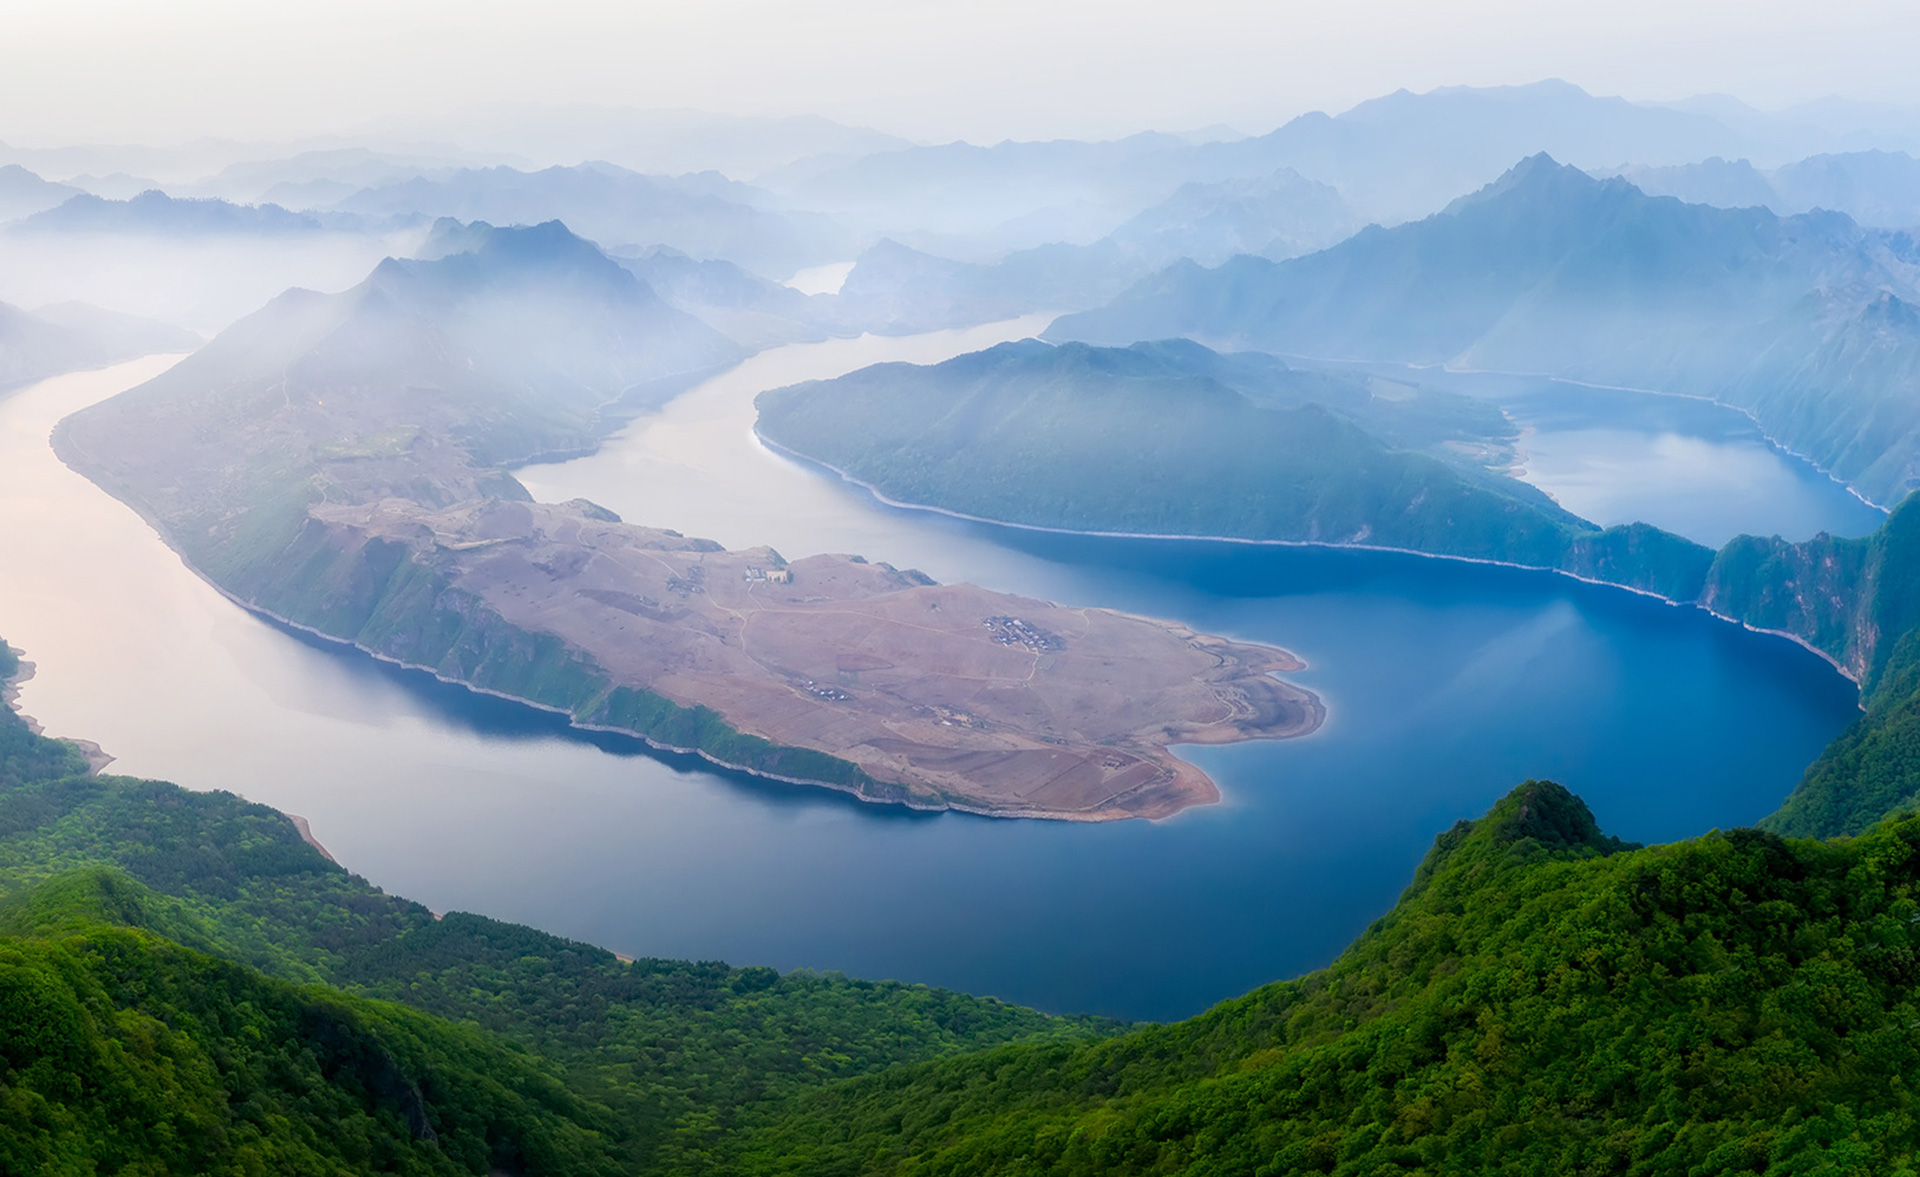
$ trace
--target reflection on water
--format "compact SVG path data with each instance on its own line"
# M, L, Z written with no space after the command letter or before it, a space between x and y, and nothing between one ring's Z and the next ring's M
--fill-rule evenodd
M1566 509L1605 526L1646 521L1716 549L1738 534L1775 535L1801 542L1822 531L1841 536L1862 536L1878 528L1886 515L1808 462L1775 446L1745 412L1702 399L1628 390L1598 388L1539 378L1453 373L1426 377L1451 389L1498 400L1522 429L1522 478L1553 495Z
M88 735L122 758L117 770L234 791L311 818L316 835L355 870L437 909L475 909L638 954L721 959L937 982L1041 1005L1142 1017L1177 1017L1260 982L1321 964L1394 900L1435 833L1532 775L1557 777L1584 794L1611 831L1652 841L1750 821L1770 810L1853 709L1851 689L1811 654L1681 609L1555 577L1378 553L1066 537L993 528L881 508L858 490L774 456L752 443L750 399L757 389L891 358L931 360L1036 329L1017 323L929 337L841 341L769 352L683 396L592 458L523 472L540 498L588 496L629 516L737 545L771 542L787 552L856 551L945 578L1172 617L1208 630L1287 645L1312 663L1298 678L1329 699L1330 724L1308 740L1185 750L1221 782L1228 801L1163 822L1088 826L905 814L818 790L759 783L565 731L550 719L290 635L243 614L190 574L133 514L57 464L44 442L56 419L164 367L162 360L58 379L0 402L0 631L41 664L23 702L55 731Z

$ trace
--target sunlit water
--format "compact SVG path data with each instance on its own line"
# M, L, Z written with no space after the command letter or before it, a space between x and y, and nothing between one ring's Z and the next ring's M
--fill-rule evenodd
M1566 509L1603 525L1646 521L1715 548L1741 533L1802 541L1820 532L1856 537L1877 529L1886 514L1807 462L1775 445L1745 412L1703 399L1632 390L1603 388L1527 376L1423 370L1419 377L1429 384L1498 401L1521 428L1522 478L1553 495Z
M594 458L522 472L539 498L590 497L635 519L739 544L858 552L945 578L1176 618L1204 629L1287 645L1312 663L1298 678L1329 700L1330 724L1308 740L1190 751L1221 782L1227 802L1164 821L1083 825L908 814L805 788L768 785L569 736L544 717L295 639L242 613L193 576L132 513L57 463L44 440L58 418L164 368L159 360L48 381L0 403L0 631L41 666L22 701L55 732L89 736L122 758L114 770L230 790L311 818L315 833L353 870L438 909L473 909L641 955L713 958L934 982L1058 1009L1166 1018L1324 962L1393 901L1436 833L1530 776L1553 776L1583 793L1612 832L1653 841L1749 822L1771 810L1854 709L1851 688L1813 655L1683 609L1550 576L1374 553L1074 538L1004 530L880 508L858 490L757 447L750 431L755 390L887 359L933 360L1035 329L1024 322L925 337L828 342L763 354L638 421Z
M838 294L856 264L851 260L802 268L786 280L785 284L805 294Z

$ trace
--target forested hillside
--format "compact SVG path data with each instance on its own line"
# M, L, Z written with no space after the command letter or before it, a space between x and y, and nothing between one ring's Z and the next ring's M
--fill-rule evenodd
M1402 899L1327 970L1270 985L1179 1024L1125 1029L915 986L676 961L623 961L600 949L472 915L435 916L331 864L272 809L154 782L90 777L73 747L34 735L11 711L0 712L0 1056L0 1170L84 1174L145 1162L151 1172L841 1174L1716 1172L1875 1174L1912 1172L1920 1114L1906 1080L1920 1059L1920 817L1897 815L1860 837L1824 843L1746 829L1645 849L1605 836L1578 798L1547 782L1525 783L1483 818L1442 833ZM1861 826L1913 791L1865 791L1848 736L1828 755L1829 794L1854 804L1838 824ZM1911 639L1889 659L1879 682L1914 714Z
M0 1172L109 1173L145 1154L171 1173L315 1172L580 1173L698 1169L718 1139L759 1103L889 1066L1028 1037L1073 1039L1111 1031L1100 1020L1052 1018L1006 1003L911 985L685 961L624 961L601 949L459 912L440 918L349 873L303 842L285 815L232 796L125 778L94 778L73 746L34 735L12 710L0 709L0 1135L13 1147ZM14 673L14 655L0 644L0 679Z
M1920 820L1904 818L1852 842L1816 843L1743 830L1650 849L1629 849L1599 833L1583 803L1555 785L1528 782L1481 819L1443 834L1400 903L1327 970L1261 989L1189 1021L1085 1045L1017 1046L889 1072L811 1095L742 1146L742 1173L1073 1174L1510 1173L1908 1173L1920 1142L1920 1107L1907 1083L1920 1059L1920 1006L1915 1006Z

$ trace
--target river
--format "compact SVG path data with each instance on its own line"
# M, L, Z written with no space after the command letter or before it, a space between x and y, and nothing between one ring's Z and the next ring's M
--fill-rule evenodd
M54 732L90 737L121 758L112 770L225 789L309 818L315 833L352 870L440 910L477 910L639 955L708 958L937 983L1056 1009L1164 1019L1325 962L1394 900L1436 833L1533 775L1559 779L1586 797L1610 832L1652 842L1750 822L1770 811L1854 710L1852 687L1807 651L1670 605L1554 576L1381 553L1073 537L1020 532L883 507L852 487L765 451L750 435L757 390L887 359L934 360L1037 329L1023 321L929 336L832 341L765 352L634 422L595 456L521 472L538 498L590 497L628 517L735 544L772 543L789 556L834 549L1003 589L1172 617L1203 629L1286 645L1311 663L1297 678L1328 699L1330 723L1307 740L1184 750L1219 780L1227 801L1164 821L1083 825L905 813L818 790L766 784L562 731L550 718L298 639L241 612L192 575L133 514L57 463L44 439L59 418L164 369L164 358L53 379L0 401L0 632L40 665L22 703Z

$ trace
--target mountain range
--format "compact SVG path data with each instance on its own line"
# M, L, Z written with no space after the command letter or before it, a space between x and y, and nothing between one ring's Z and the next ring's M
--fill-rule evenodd
M240 205L214 198L176 198L158 190L148 190L125 200L110 200L86 193L72 196L59 205L23 218L8 227L7 232L16 235L104 234L173 237L198 237L222 235L290 236L322 233L334 228L359 230L359 222L329 224L313 214L292 212L275 204Z
M0 222L10 221L50 209L81 193L81 189L71 185L51 182L16 164L0 165Z
M1722 209L1649 196L1622 179L1600 180L1543 155L1528 158L1490 186L1417 223L1366 230L1323 252L1278 262L1243 255L1211 270L1183 262L1142 281L1100 309L1062 317L1046 337L1113 344L1180 335L1234 348L1334 359L1358 359L1540 373L1590 382L1712 397L1749 410L1769 433L1879 502L1895 502L1920 482L1920 404L1901 394L1920 357L1914 312L1920 248L1906 235L1862 228L1841 214L1819 212L1783 218L1765 209Z
M1712 156L1757 158L1773 164L1858 142L1793 118L1768 116L1735 103L1683 109L1595 96L1559 80L1521 86L1441 88L1421 95L1403 91L1364 102L1342 113L1306 113L1261 136L1197 143L1172 135L1140 135L1108 142L1009 142L986 147L963 143L905 148L841 161L804 161L761 177L759 183L875 236L892 236L911 246L976 262L1054 241L1088 245L1187 184L1253 180L1286 168L1336 189L1358 220L1391 224L1423 217L1494 179L1516 159L1542 151L1592 170L1691 164ZM1890 135L1872 144L1898 149L1912 144Z
M461 170L431 177L420 176L364 189L331 205L333 211L380 218L407 216L485 221L500 225L525 225L560 219L572 230L609 248L666 246L700 259L721 258L772 278L783 278L801 267L840 260L853 249L843 230L822 216L777 211L773 197L713 172L675 177L646 176L601 162L527 172L505 167Z
M1730 207L1762 206L1784 215L1823 209L1843 213L1864 226L1902 229L1920 226L1920 161L1905 152L1874 151L1815 155L1766 171L1741 158L1730 162L1716 156L1697 163L1659 167L1634 166L1618 173L1649 194L1674 196L1688 202Z

